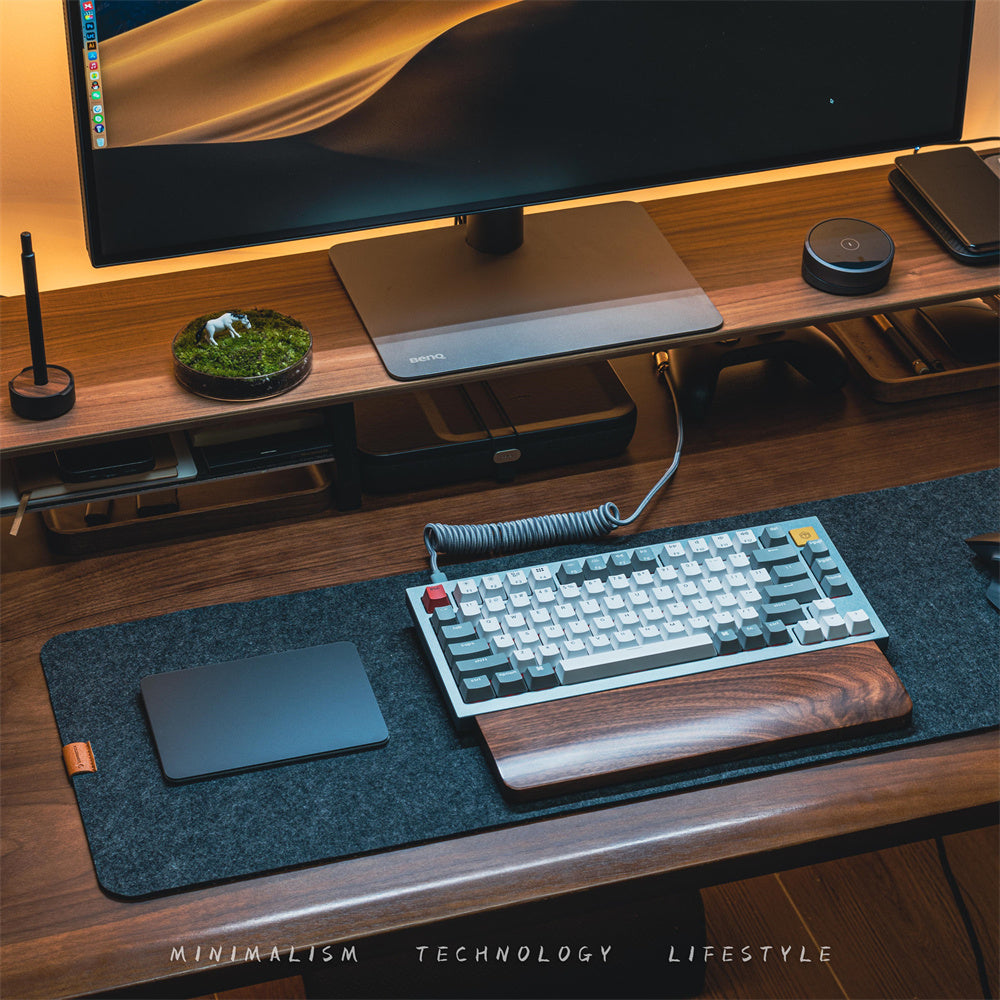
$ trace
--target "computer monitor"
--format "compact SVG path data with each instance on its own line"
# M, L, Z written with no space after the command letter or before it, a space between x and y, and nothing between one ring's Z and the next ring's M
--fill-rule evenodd
M961 139L973 13L972 0L800 0L663 0L370 0L65 0L89 252L95 266L454 217L466 224L337 244L331 258L392 376L405 379L680 337L716 330L723 320L642 208L629 202L524 214L522 208L697 179Z

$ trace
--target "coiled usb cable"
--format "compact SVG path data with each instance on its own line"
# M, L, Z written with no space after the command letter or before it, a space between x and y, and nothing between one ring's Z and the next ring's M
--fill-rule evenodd
M683 442L683 424L677 394L668 374L669 360L667 352L657 352L652 356L658 373L663 378L672 399L677 431L676 447L671 464L630 517L622 518L616 505L609 502L591 510L543 515L504 522L469 525L429 523L424 528L424 540L429 556L433 582L443 582L447 576L438 569L438 556L448 554L463 558L505 554L550 545L601 539L616 529L630 524L637 520L651 501L673 476L679 464Z

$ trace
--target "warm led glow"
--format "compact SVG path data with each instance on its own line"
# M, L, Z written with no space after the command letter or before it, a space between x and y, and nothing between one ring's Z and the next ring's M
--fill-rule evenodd
M86 256L62 8L59 0L0 0L0 294L21 294L19 233L31 230L38 258L38 278L41 289L70 286L329 247L338 237L331 237L94 270ZM969 138L1000 135L1000 0L978 0L965 131ZM763 175L744 176L678 185L645 193L641 197L662 197L759 182ZM892 154L830 164L768 172L767 180L891 162Z

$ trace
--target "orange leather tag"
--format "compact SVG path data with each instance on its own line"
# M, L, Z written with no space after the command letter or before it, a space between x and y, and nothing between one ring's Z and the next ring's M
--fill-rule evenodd
M63 747L63 758L68 775L72 777L77 774L97 771L96 762L90 742L76 742L68 744Z

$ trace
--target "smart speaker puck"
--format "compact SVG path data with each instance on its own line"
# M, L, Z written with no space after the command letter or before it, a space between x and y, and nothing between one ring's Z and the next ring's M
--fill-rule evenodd
M811 229L805 241L802 260L802 276L807 283L824 292L843 295L858 295L873 292L883 287L888 282L894 253L893 241L884 230L868 222L851 218L834 218L819 223Z

